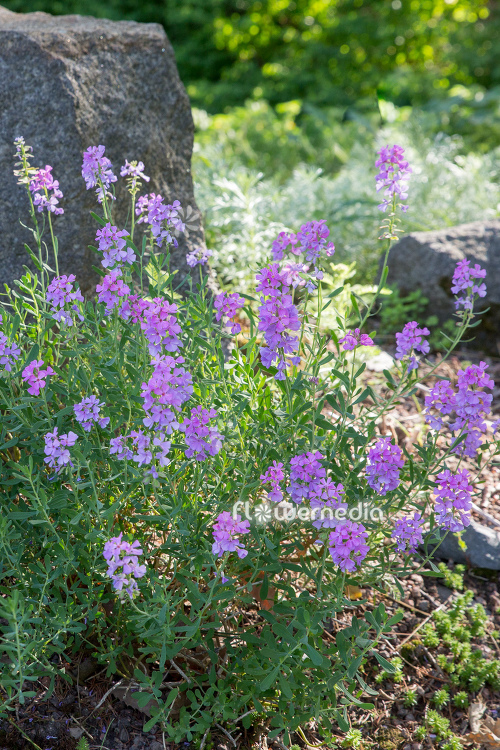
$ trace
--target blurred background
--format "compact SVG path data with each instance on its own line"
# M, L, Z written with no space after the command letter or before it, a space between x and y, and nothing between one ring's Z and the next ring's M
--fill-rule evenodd
M337 248L335 274L360 289L372 282L379 252L377 237L380 220L374 188L374 153L382 144L398 142L406 148L413 170L405 231L434 229L483 218L496 218L500 212L500 2L479 0L166 0L0 0L7 8L19 12L81 13L113 19L161 23L175 50L179 71L192 101L196 130L194 165L198 201L205 214L207 238L224 283L244 288L250 277L249 269L268 255L271 240L284 228L296 230L303 221L326 218ZM414 318L425 319L425 297L395 302Z

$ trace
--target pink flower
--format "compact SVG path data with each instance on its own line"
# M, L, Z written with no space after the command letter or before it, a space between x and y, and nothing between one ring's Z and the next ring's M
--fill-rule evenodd
M212 533L215 540L212 546L212 553L218 557L222 557L225 552L237 551L238 557L243 558L247 556L248 552L243 545L237 540L237 535L249 533L249 520L242 521L238 514L234 519L229 512L225 511L219 514L214 524Z
M368 533L363 525L349 520L337 524L336 528L329 534L328 543L329 551L335 564L339 566L341 570L348 572L353 572L358 568L369 552L369 546L365 543Z
M346 336L339 340L339 344L343 344L343 350L352 350L359 346L374 346L374 342L369 335L361 333L360 329L356 328L353 332L352 330L347 331Z
M48 365L45 370L40 369L45 365L42 359L38 361L34 360L22 371L22 379L29 384L28 392L36 397L45 386L47 377L54 374L54 370Z

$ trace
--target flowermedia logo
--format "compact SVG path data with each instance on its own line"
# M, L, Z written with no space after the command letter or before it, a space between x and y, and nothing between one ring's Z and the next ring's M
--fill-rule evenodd
M299 505L285 501L275 504L265 502L254 506L248 501L237 501L233 506L232 515L235 520L239 515L250 521L259 525L267 525L273 523L290 523L297 520L310 523L317 528L333 528L340 522L347 520L358 522L367 521L380 522L384 520L384 514L381 509L367 503L359 503L351 508L341 507L336 509L328 507L313 509L304 505Z

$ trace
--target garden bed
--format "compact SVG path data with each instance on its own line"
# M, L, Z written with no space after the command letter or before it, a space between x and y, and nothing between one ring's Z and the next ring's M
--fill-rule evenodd
M440 667L436 659L441 648L427 648L421 638L422 626L431 622L434 611L450 611L459 594L443 584L441 580L414 574L403 583L405 596L400 602L396 600L397 593L384 595L369 589L350 593L354 598L361 595L363 603L354 601L351 611L346 610L339 620L328 624L325 639L333 638L338 629L349 624L352 615L373 609L373 603L383 600L389 613L404 610L404 617L379 652L388 659L402 658L402 669L395 682L391 675L378 684L376 680L381 671L374 659L367 668L365 678L379 693L373 700L376 708L370 712L350 709L351 726L362 734L358 746L355 733L350 736L333 729L332 736L321 745L326 748L335 747L334 740L342 747L359 747L377 750L428 750L441 745L430 737L425 740L415 739L415 729L425 725L425 715L436 708L433 699L437 691L450 684L449 676ZM37 745L44 750L72 750L77 747L79 736L87 737L90 747L114 750L188 750L199 747L199 743L183 743L177 746L169 742L158 728L148 733L142 733L145 715L109 693L114 681L105 678L100 669L85 679L78 679L79 664L64 665L74 677L73 687L60 680L56 682L54 694L48 701L43 700L49 684L39 681L37 697L19 709L11 724L0 719L0 750L23 750ZM464 589L474 593L473 604L482 604L488 615L485 635L472 638L471 645L480 650L486 659L499 659L500 651L497 637L490 634L500 627L500 585L498 573L472 570L463 576ZM479 747L466 739L470 733L469 707L457 708L451 702L438 712L450 722L450 729L461 738L466 748ZM494 721L500 714L500 692L484 686L480 690L468 692L470 704L485 704L484 718L490 716ZM257 741L254 733L239 728L231 731L239 748L266 747L265 733ZM220 729L215 728L212 734L213 748L229 750L233 745ZM316 733L314 724L304 727L305 737L314 746L324 739ZM415 706L405 706L408 689L413 687L418 691ZM81 675L96 666L88 659L80 665ZM293 739L299 746L307 748L303 738L297 735ZM283 750L279 742L268 745Z

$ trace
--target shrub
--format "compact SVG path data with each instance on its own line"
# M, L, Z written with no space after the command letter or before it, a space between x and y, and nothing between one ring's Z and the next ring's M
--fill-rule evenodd
M29 253L38 273L28 270L2 303L0 480L3 488L0 522L2 691L4 715L36 694L30 687L41 676L50 676L49 696L57 677L70 681L53 656L88 651L112 674L129 681L140 706L150 705L146 730L161 721L173 742L205 735L214 723L250 727L254 718L285 739L311 717L348 729L347 706L372 707L360 698L367 688L359 670L373 653L384 671L397 673L398 665L387 662L375 649L401 616L388 617L382 603L329 637L324 626L352 602L344 596L345 585L377 584L412 571L411 557L422 543L426 562L430 540L423 541L423 521L457 532L468 524L473 490L466 469L452 473L447 467L469 437L468 450L480 443L491 386L484 363L461 371L456 393L441 379L428 397L426 412L431 423L424 444L410 453L379 432L378 416L415 387L419 357L426 352L425 334L410 322L399 335L397 376L387 373L389 396L382 399L364 384L354 354L374 342L362 329L372 310L351 297L356 327L349 331L338 316L342 337L327 339L320 318L343 288L324 296L320 283L325 260L335 252L324 220L308 222L295 234L281 232L272 244L272 260L258 271L256 295L210 294L203 269L208 253L195 249L187 258L195 272L183 297L169 266L169 248L184 229L179 202L167 206L159 195L141 195L145 165L127 162L121 170L132 198L131 225L122 231L113 225L113 184L117 179L101 145L85 151L82 172L87 188L96 189L99 207L95 252L103 267L94 300L84 300L72 275L59 275L54 230L64 195L50 170L31 167L31 149L18 138L16 174L27 193L34 247ZM378 185L387 214L382 229L387 255L399 209L405 207L408 167L399 146L380 151ZM483 271L462 264L457 271L458 325L452 347L472 323L474 300L484 293ZM460 404L473 393L477 408L463 416ZM46 226L53 241L51 252L43 239Z

